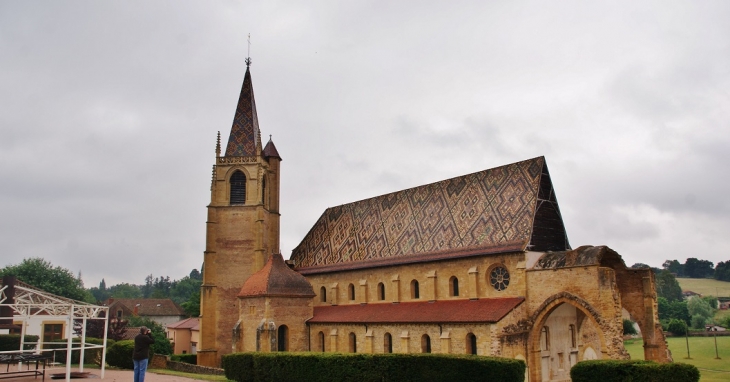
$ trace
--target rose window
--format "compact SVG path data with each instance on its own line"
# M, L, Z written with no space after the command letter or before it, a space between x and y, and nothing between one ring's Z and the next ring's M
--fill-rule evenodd
M503 266L499 266L494 268L491 272L489 277L490 283L495 290L500 291L505 290L508 286L510 281L510 277L509 273L506 268L502 267Z

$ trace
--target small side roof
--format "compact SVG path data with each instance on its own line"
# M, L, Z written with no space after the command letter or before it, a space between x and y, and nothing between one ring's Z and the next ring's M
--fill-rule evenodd
M443 300L432 302L420 302L386 303L328 306L314 306L314 316L307 323L449 323L471 323L482 322L493 323L499 321L510 312L524 301L524 297L510 297L508 298L495 298L472 300Z
M169 329L190 329L197 328L199 324L199 318L195 317L191 317L174 323L166 326Z
M244 284L238 296L240 298L263 296L311 297L316 296L311 285L302 275L289 268L284 261L282 256L279 252L278 254L272 254L268 261L262 269L252 275Z

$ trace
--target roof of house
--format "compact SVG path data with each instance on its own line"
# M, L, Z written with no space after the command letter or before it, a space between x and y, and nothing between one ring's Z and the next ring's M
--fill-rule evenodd
M175 323L169 324L165 327L168 329L186 329L197 330L199 326L199 318L195 317L191 317L177 322Z
M184 316L186 313L180 306L170 299L133 299L111 298L104 304L111 308L121 306L139 316Z
M284 261L282 255L280 254L273 254L263 268L247 279L237 297L276 296L303 297L311 297L315 296L311 284L300 274L290 269Z
M249 68L247 67L232 126L231 131L225 153L225 156L254 156L260 154L261 146L261 141L251 77Z
M311 323L463 323L486 322L497 322L525 300L521 297L511 297L507 298L493 298L473 300L446 300L415 302L363 304L328 306L315 306L313 318L307 321Z
M305 274L393 265L397 263L426 261L523 250L546 251L562 251L570 248L544 156L475 173L326 209L291 255L297 271Z

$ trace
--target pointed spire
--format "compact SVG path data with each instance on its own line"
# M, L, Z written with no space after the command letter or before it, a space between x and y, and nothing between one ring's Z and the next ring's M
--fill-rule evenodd
M217 136L216 150L215 151L216 153L216 157L220 157L221 148L220 143L220 131L218 131Z
M247 68L230 134L228 144L225 152L225 156L254 156L260 154L261 146L260 135L255 102L249 66L251 61L247 58Z
M270 134L270 139L267 144L264 148L262 153L263 157L269 159L267 158L273 157L279 159L280 161L282 160L272 140L271 136Z

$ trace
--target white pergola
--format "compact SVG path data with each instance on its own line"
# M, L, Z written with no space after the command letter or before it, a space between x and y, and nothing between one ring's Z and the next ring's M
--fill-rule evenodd
M71 363L72 351L80 351L79 371L83 372L83 362L85 350L102 348L101 369L101 378L104 379L108 324L108 307L95 305L58 296L51 294L16 280L6 285L0 285L0 306L10 308L14 313L12 319L22 321L20 348L16 353L27 353L32 352L38 354L43 351L42 346L52 342L39 341L35 343L25 343L26 325L33 316L66 321L66 331L65 335L67 340L66 353L66 382L71 380ZM102 345L86 343L86 325L88 320L104 320L104 336ZM82 332L79 343L72 342L73 326L76 320L82 320ZM35 350L23 350L24 345L36 344Z

